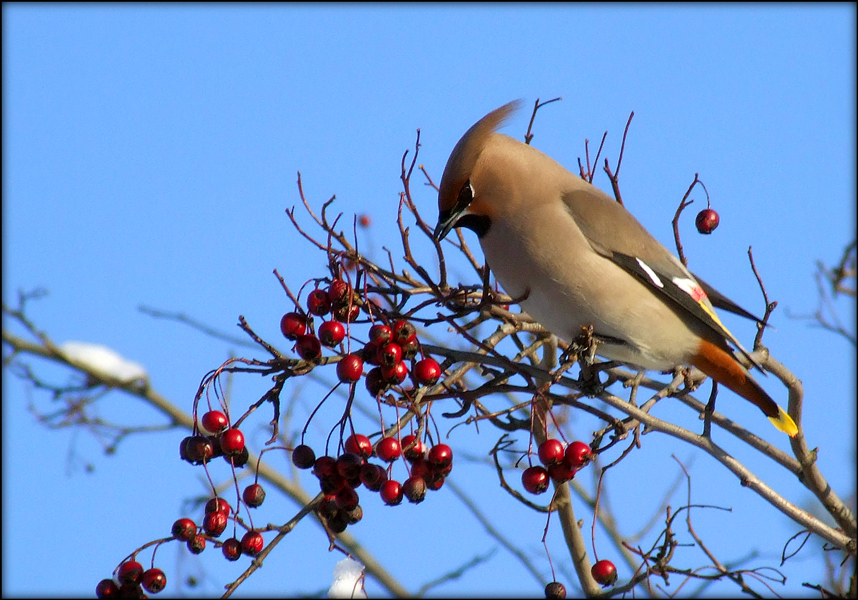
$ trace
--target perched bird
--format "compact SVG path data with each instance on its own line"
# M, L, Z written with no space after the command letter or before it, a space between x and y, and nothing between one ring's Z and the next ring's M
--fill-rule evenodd
M487 262L499 282L512 298L521 298L521 307L553 334L570 341L592 325L597 355L650 370L669 371L680 365L692 365L761 409L777 428L794 437L798 429L788 414L775 403L737 358L732 347L758 365L720 321L712 305L750 318L754 317L693 275L620 204L537 149L495 131L519 107L515 101L490 112L463 135L450 155L441 180L439 195L439 219L433 238L440 242L455 226L469 228L477 234Z

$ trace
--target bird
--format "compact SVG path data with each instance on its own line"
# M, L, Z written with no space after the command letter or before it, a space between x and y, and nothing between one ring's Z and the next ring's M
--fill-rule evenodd
M553 334L569 342L591 326L597 355L645 370L668 372L680 366L693 366L759 408L779 430L793 437L799 432L792 418L772 399L738 358L744 355L758 370L762 368L720 321L714 307L759 320L690 272L671 252L655 239L623 205L534 147L496 131L521 105L516 100L492 111L473 125L458 141L448 159L438 189L439 218L431 238L439 244L455 227L475 231L489 267L508 295L518 300L522 309Z

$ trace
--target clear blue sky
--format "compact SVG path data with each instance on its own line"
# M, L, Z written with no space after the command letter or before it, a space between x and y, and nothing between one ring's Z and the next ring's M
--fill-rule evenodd
M181 312L231 333L240 313L273 341L286 301L271 271L276 267L296 286L323 273L323 256L308 251L293 232L283 210L297 203L296 172L302 171L305 193L317 206L336 193L340 210L373 216L371 249L398 248L394 223L402 152L413 147L416 128L422 131L420 161L438 182L452 145L476 119L511 99L564 98L538 115L534 145L574 170L586 137L595 142L608 130L607 155L614 163L626 118L635 112L620 178L626 206L671 249L670 218L696 172L706 184L722 222L714 236L698 236L691 225L703 195L684 217L684 243L693 270L742 305L762 313L762 303L745 254L750 244L771 298L780 302L765 342L802 379L806 392L805 428L825 474L842 497L855 491L855 350L845 340L787 316L816 310L815 260L832 263L855 234L855 5L579 6L186 5L82 6L3 4L3 302L14 305L16 290L46 287L51 295L31 307L30 317L57 342L80 340L103 344L146 366L154 389L188 408L201 377L239 349L137 311L140 304ZM27 411L28 402L50 409L49 399L3 373L3 595L92 595L97 582L136 546L167 532L186 498L202 491L197 471L176 461L179 433L133 437L108 458L90 434L80 431L48 431ZM650 435L635 464L640 473L613 502L634 512L647 488L665 489L676 475L671 452L692 463L696 500L733 508L734 513L700 514L698 524L723 558L738 558L755 548L764 552L757 563L777 566L781 546L798 529L748 492L718 464L672 442ZM412 590L496 545L452 496L391 511L374 502L354 533ZM319 530L307 523L247 585L243 594L310 593L329 587L336 555L329 555ZM524 542L542 569L542 519L506 499L488 469L463 476L455 481L497 511L498 521ZM481 566L436 593L541 594L541 587L502 549ZM197 561L172 546L160 550L167 575L196 570L223 584L240 571L210 551ZM810 511L816 502L773 464L741 455L762 478ZM749 407L724 391L719 407L785 449L789 444ZM815 549L786 565L785 595L806 594L800 583L822 569ZM117 393L105 400L104 417L132 423L140 419L140 403ZM436 197L429 188L415 184L415 198L424 214L434 219ZM754 327L730 318L726 324L750 346ZM523 110L504 131L523 136L529 114ZM484 456L497 436L489 431L472 450ZM786 406L784 391L770 376L764 385ZM43 366L41 374L63 382L69 372ZM296 510L285 502L271 521L283 521ZM843 304L840 312L854 332L853 305ZM558 537L553 559L565 560Z

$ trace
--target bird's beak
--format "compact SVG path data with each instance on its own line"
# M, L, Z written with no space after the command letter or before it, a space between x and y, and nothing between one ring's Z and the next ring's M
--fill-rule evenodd
M462 211L449 210L439 213L439 219L433 234L433 240L439 242L444 239L455 226L461 212Z

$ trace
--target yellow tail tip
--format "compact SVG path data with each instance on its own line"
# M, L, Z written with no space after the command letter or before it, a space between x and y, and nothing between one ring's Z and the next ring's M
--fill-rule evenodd
M787 434L791 437L795 437L798 433L798 429L792 418L780 407L778 407L779 413L777 417L768 417L769 419L777 429Z

